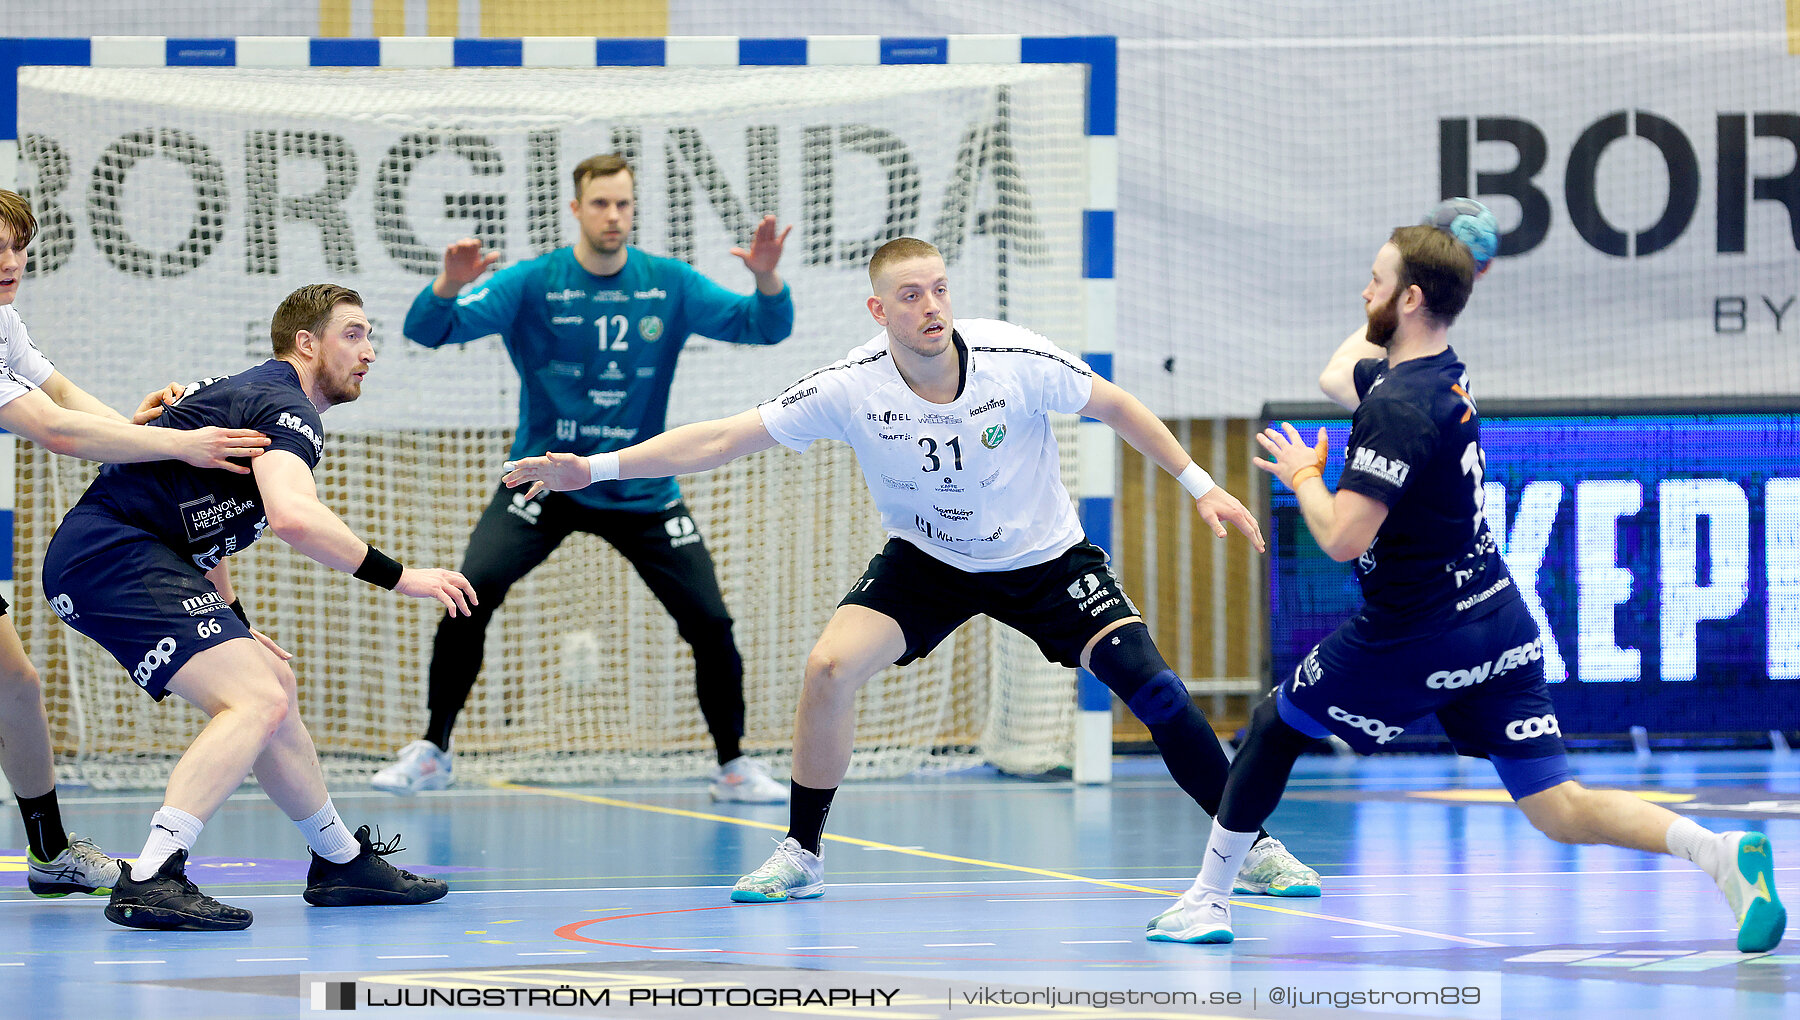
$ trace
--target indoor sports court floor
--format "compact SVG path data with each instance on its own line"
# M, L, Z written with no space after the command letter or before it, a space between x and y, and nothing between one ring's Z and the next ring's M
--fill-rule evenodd
M1122 759L1108 788L1002 778L985 771L847 786L831 815L825 898L767 906L730 903L728 886L765 857L785 826L785 808L710 804L702 782L570 788L460 788L407 800L345 788L336 797L346 820L404 834L401 865L448 879L451 896L427 907L316 909L300 900L306 852L293 828L251 789L238 794L208 826L189 874L220 897L255 910L256 923L244 933L178 934L123 930L102 919L100 899L35 900L24 891L21 825L9 806L0 844L0 1016L41 1018L291 1017L354 1001L409 1017L536 1013L652 1018L728 1010L729 1016L1002 1017L1323 1016L1769 1018L1800 1016L1800 938L1759 956L1736 953L1726 907L1708 878L1669 857L1549 843L1507 805L1486 763L1412 756L1375 759L1304 758L1271 829L1326 877L1323 899L1237 898L1237 944L1211 947L1146 943L1143 924L1192 878L1204 836L1195 811L1152 759ZM1584 781L1640 791L1717 827L1758 827L1774 840L1777 876L1790 904L1800 901L1800 757L1762 752L1575 756ZM118 854L136 851L157 795L67 792L65 819ZM1357 990L1386 992L1382 1007L1338 1009Z

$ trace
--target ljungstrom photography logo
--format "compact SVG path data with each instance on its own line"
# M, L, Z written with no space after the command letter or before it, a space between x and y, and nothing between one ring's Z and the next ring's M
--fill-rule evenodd
M353 981L341 982L314 981L311 985L311 1006L314 1011L329 1010L355 1010L357 1006L356 993L357 983Z

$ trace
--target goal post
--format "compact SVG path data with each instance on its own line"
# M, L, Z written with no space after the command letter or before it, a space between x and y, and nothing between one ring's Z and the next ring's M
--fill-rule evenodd
M1109 379L1113 344L1112 218L1117 196L1116 47L1111 37L797 38L0 39L0 184L25 194L41 223L18 308L48 356L109 405L127 408L160 384L243 369L267 356L267 318L280 297L301 284L331 279L362 292L379 344L363 399L331 411L319 492L355 529L409 563L455 567L516 423L518 375L497 340L429 352L400 338L400 320L451 238L473 234L512 264L568 242L569 169L591 152L622 151L639 171L634 244L684 259L729 288L747 290L748 276L730 255L765 211L797 227L781 263L798 309L794 337L768 349L690 340L673 387L670 425L748 408L876 333L862 305L867 257L883 238L910 232L940 245L954 269L959 314L1016 319L1079 353ZM577 535L509 594L489 630L484 673L457 727L457 749L470 774L544 781L703 775L711 749L692 694L692 658L646 586L599 540ZM784 764L806 651L883 538L853 458L841 445L800 456L775 449L681 483L716 562L746 662L747 748ZM1022 774L1072 763L1079 781L1106 781L1110 754L1111 696L1094 679L1046 664L1028 639L983 620L913 667L885 671L860 695L855 777L982 760ZM303 710L331 770L367 772L420 730L435 607L393 598L266 541L232 560L249 612L297 654ZM150 705L97 646L61 626L37 596L37 568L50 533L94 470L20 442L12 481L14 617L50 692L53 727L89 783L154 783L198 725L189 709ZM1091 540L1111 546L1116 440L1103 425L1059 420L1064 474Z

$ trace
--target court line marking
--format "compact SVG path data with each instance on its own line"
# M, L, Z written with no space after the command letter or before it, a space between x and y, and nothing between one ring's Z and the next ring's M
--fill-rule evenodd
M1173 895L1166 890L1008 863L906 848L881 842L834 834L824 834L825 841L875 849L940 861L984 867L1160 896ZM494 780L490 785L497 788L598 805L786 833L788 826L705 812L638 803L599 796ZM1485 948L1505 948L1502 944L1443 933L1233 899L1233 906L1318 920L1332 921L1389 932L1414 935Z

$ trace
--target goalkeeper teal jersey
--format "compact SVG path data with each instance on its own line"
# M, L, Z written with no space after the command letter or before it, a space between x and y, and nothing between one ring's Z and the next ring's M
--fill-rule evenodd
M592 275L577 262L572 248L565 247L499 271L455 299L438 298L428 284L410 307L403 328L408 339L430 348L499 334L521 380L519 425L509 460L556 451L585 455L622 448L663 432L673 374L681 347L692 333L734 343L773 344L790 335L795 315L788 287L778 295L736 294L717 285L685 263L628 246L626 264L616 276ZM673 478L606 481L567 494L578 502L599 509L657 511L681 498Z

